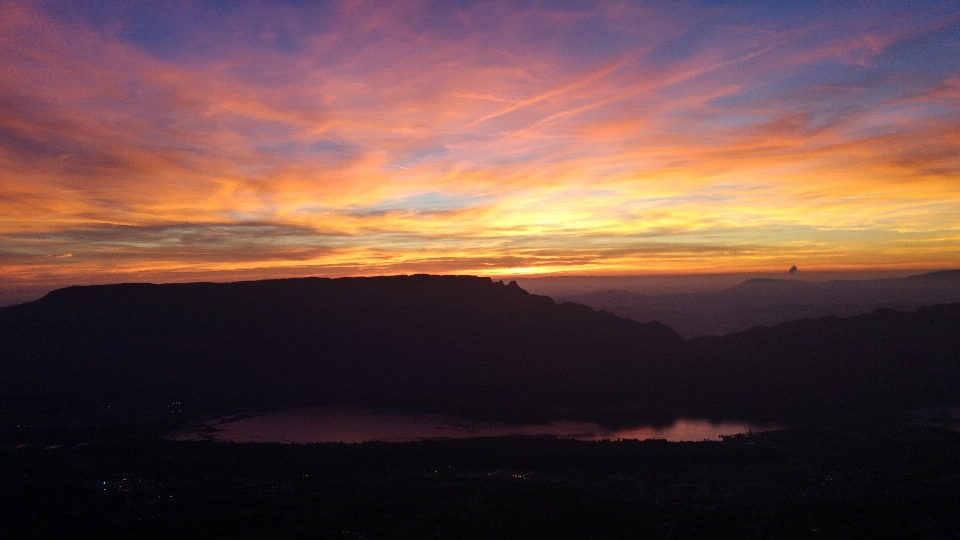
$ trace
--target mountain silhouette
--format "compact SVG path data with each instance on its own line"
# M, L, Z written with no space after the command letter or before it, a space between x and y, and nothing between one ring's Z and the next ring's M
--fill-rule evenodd
M230 283L137 284L73 287L57 290L36 301L0 309L0 403L7 414L20 417L45 411L112 409L132 415L152 413L177 402L197 413L326 404L362 405L465 415L490 420L533 421L556 417L582 417L605 421L667 420L673 415L805 422L852 414L900 411L918 407L960 403L960 304L939 305L910 312L883 310L844 319L836 317L796 321L724 336L684 340L660 322L642 323L580 305L529 294L516 285L476 277L416 275L366 278L311 278Z
M702 337L686 341L683 353L685 372L676 377L686 383L683 408L728 417L780 419L798 421L847 415L869 415L902 411L930 406L960 403L960 303L924 307L910 313L881 308L873 313L846 317L828 317L787 322L770 328L760 327L720 337Z
M642 382L634 379L653 368L662 353L678 346L682 339L660 323L642 324L574 304L557 304L549 298L530 295L513 283L506 285L486 278L418 275L414 276L328 279L314 278L218 284L130 284L66 288L52 292L38 301L0 309L0 356L7 399L33 404L80 403L145 408L172 401L289 404L337 403L379 405L495 417L526 417L580 408L604 395L603 401L620 399Z
M669 326L686 338L708 335L720 335L743 331L756 326L770 326L797 319L864 314L880 309L913 310L919 307L942 303L960 302L960 269L923 274L902 278L866 280L837 280L814 282L797 279L750 279L736 286L715 292L648 295L616 290L607 290L558 298L559 301L570 301L583 304L642 322L657 320Z

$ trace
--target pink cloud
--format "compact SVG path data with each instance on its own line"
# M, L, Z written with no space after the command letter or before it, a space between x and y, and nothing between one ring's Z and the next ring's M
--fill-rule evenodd
M198 4L173 17L185 38L165 54L123 37L122 24L96 26L81 18L65 21L30 3L6 3L0 21L0 251L26 255L0 264L5 275L71 276L80 273L195 276L205 272L274 275L290 272L494 271L498 268L555 271L621 272L772 264L777 253L799 254L784 241L787 227L801 227L812 240L819 230L875 230L877 238L909 232L925 238L890 248L904 265L940 264L959 255L939 240L956 235L960 198L953 180L960 169L959 75L892 58L920 39L936 49L939 32L957 26L960 14L948 10L906 11L895 25L883 10L857 19L849 10L809 16L796 25L728 10L646 4L601 3L594 9L509 8L497 2L435 11L419 3L341 2L319 21L312 9L248 4L226 11L220 24L194 27L214 17ZM837 236L821 265L877 264L878 244L846 242ZM427 192L472 202L436 213L414 208L361 212L392 200L410 200ZM40 245L57 247L41 252L73 254L69 261L31 258ZM925 73L910 79L903 69Z

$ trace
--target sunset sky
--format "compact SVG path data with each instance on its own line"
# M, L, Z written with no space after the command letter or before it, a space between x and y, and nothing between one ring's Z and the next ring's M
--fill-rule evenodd
M0 279L8 285L389 274L423 272L491 275L612 275L819 269L935 269L960 267L960 2L788 2L141 2L40 2L0 0Z

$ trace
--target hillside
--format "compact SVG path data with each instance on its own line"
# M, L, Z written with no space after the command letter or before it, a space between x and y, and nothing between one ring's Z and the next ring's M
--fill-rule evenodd
M718 337L702 337L686 341L683 354L685 371L676 377L687 385L681 399L684 409L711 412L719 417L784 419L800 421L849 415L875 415L943 404L960 404L960 304L942 304L906 312L884 309L862 315L799 320Z
M642 324L573 304L562 304L486 278L451 276L398 276L394 277L326 279L315 278L219 284L130 284L68 288L54 291L38 301L0 309L0 357L7 404L22 409L80 403L89 406L151 409L175 402L224 403L231 407L337 403L377 405L490 417L527 419L573 411L604 402L628 400L635 389L645 389L645 378L682 340L660 323Z
M182 408L196 414L322 404L349 404L456 414L493 420L532 421L558 417L579 417L611 422L666 421L674 415L801 422L960 403L960 304L939 305L910 312L883 310L847 318L832 317L796 321L734 334L685 341L662 323L641 323L579 305L528 294L517 286L475 277L419 275L369 278L301 279L215 284L131 284L62 288L37 301L0 309L0 400L6 414L19 417L63 411L111 411L129 417Z
M687 338L708 335L716 336L743 331L756 326L770 326L797 319L864 314L880 309L912 310L923 306L960 301L960 270L929 273L897 279L806 281L795 279L751 279L733 287L713 292L658 295L648 295L619 290L607 290L558 298L559 301L572 301L642 322L660 321Z

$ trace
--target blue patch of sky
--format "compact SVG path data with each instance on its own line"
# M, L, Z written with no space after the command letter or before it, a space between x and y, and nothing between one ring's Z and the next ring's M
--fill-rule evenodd
M595 9L596 3L592 0L516 0L515 3L519 8L539 8L558 11L577 12L583 12Z
M86 0L82 2L46 2L43 8L55 18L66 24L75 24L78 19L84 21L97 31L115 36L160 58L169 59L181 58L184 54L203 56L205 48L194 48L196 41L224 35L249 41L254 40L281 53L295 53L300 50L298 38L304 28L311 33L323 32L335 15L335 1L272 0L256 3L216 0L200 2L133 2L122 0ZM247 11L260 17L246 17L242 22L242 36L230 35L241 27L228 22L231 17L245 16ZM290 19L269 16L272 12L281 13L283 8L297 9L297 17Z
M296 159L307 159L320 158L325 160L339 162L350 159L356 155L358 150L353 144L341 143L327 139L320 139L309 142L282 140L278 136L278 140L267 140L259 139L250 147L259 153L275 157L282 157Z
M560 53L570 61L584 63L596 62L637 46L634 36L614 29L609 20L595 10L596 6L591 3L569 2L546 3L537 2L539 10L530 12L524 32L517 37L526 43L555 45ZM544 10L576 12L580 15L572 18L565 24L556 24L549 18L536 15Z
M960 71L960 61L958 55L960 51L960 21L949 26L932 32L927 32L891 45L886 48L882 65L878 66L880 72L895 72L898 76L894 83L900 88L909 87L933 86L939 84L943 79Z
M585 62L594 62L610 56L636 47L635 38L618 32L612 31L607 20L596 16L585 18L567 32L561 44L560 50L568 57L578 58Z
M298 152L295 151L302 149L302 145L295 142L283 141L277 141L273 142L255 142L251 147L258 152L271 155L289 157Z
M469 8L476 2L450 1L434 1L427 3L427 8L418 13L415 20L410 21L410 29L415 32L427 34L446 40L457 40L467 38L474 30L472 21L465 21L459 16L458 11Z
M880 61L876 67L853 65L832 59L797 68L791 76L767 76L755 81L750 87L742 91L715 98L709 102L712 107L735 114L713 116L711 121L721 125L734 127L764 120L765 116L750 113L752 109L781 110L799 110L807 113L810 128L814 129L832 123L840 116L862 110L875 110L886 101L914 90L919 90L916 79L911 83L902 82L901 66L892 66ZM941 79L935 78L933 82L939 83Z
M794 28L802 25L811 15L810 2L743 2L739 1L719 2L699 2L701 9L694 13L699 18L693 21L686 31L661 43L649 54L648 60L661 63L666 66L684 60L704 51L717 50L731 50L731 45L744 38L750 38L759 34ZM741 55L755 51L749 48L733 52L727 60L732 60Z
M863 19L867 11L881 18L893 17L905 3L901 0L872 0L868 2L853 2L846 0L780 0L773 2L765 0L701 0L697 5L704 9L713 9L714 17L703 23L768 31L778 31L801 28L814 21L826 21L834 23L853 20L858 21ZM844 24L846 31L850 29L849 24ZM920 4L925 3L914 1L910 4Z
M351 144L339 142L327 139L320 139L307 144L304 146L310 153L351 153L355 150Z
M97 31L114 35L128 42L162 56L186 40L189 34L189 28L182 23L182 10L173 5L160 2L129 2L109 0L92 0L81 2L49 2L44 5L46 11L66 24L73 25L78 19L84 21Z
M436 145L432 146L419 148L407 153L401 157L399 156L392 159L388 164L397 167L413 167L431 158L439 158L449 155L453 152L445 145Z
M372 216L398 212L444 212L482 205L493 200L493 196L479 195L458 195L439 192L428 192L420 194L397 198L387 199L374 204L361 206L352 206L340 209L341 212L360 216Z
M298 37L291 32L281 32L271 39L274 50L283 54L293 54L301 51L300 41Z
M645 58L647 61L661 64L665 66L673 65L675 62L683 60L693 56L703 49L702 41L705 35L713 33L713 29L708 29L702 26L696 26L686 32L658 44Z

